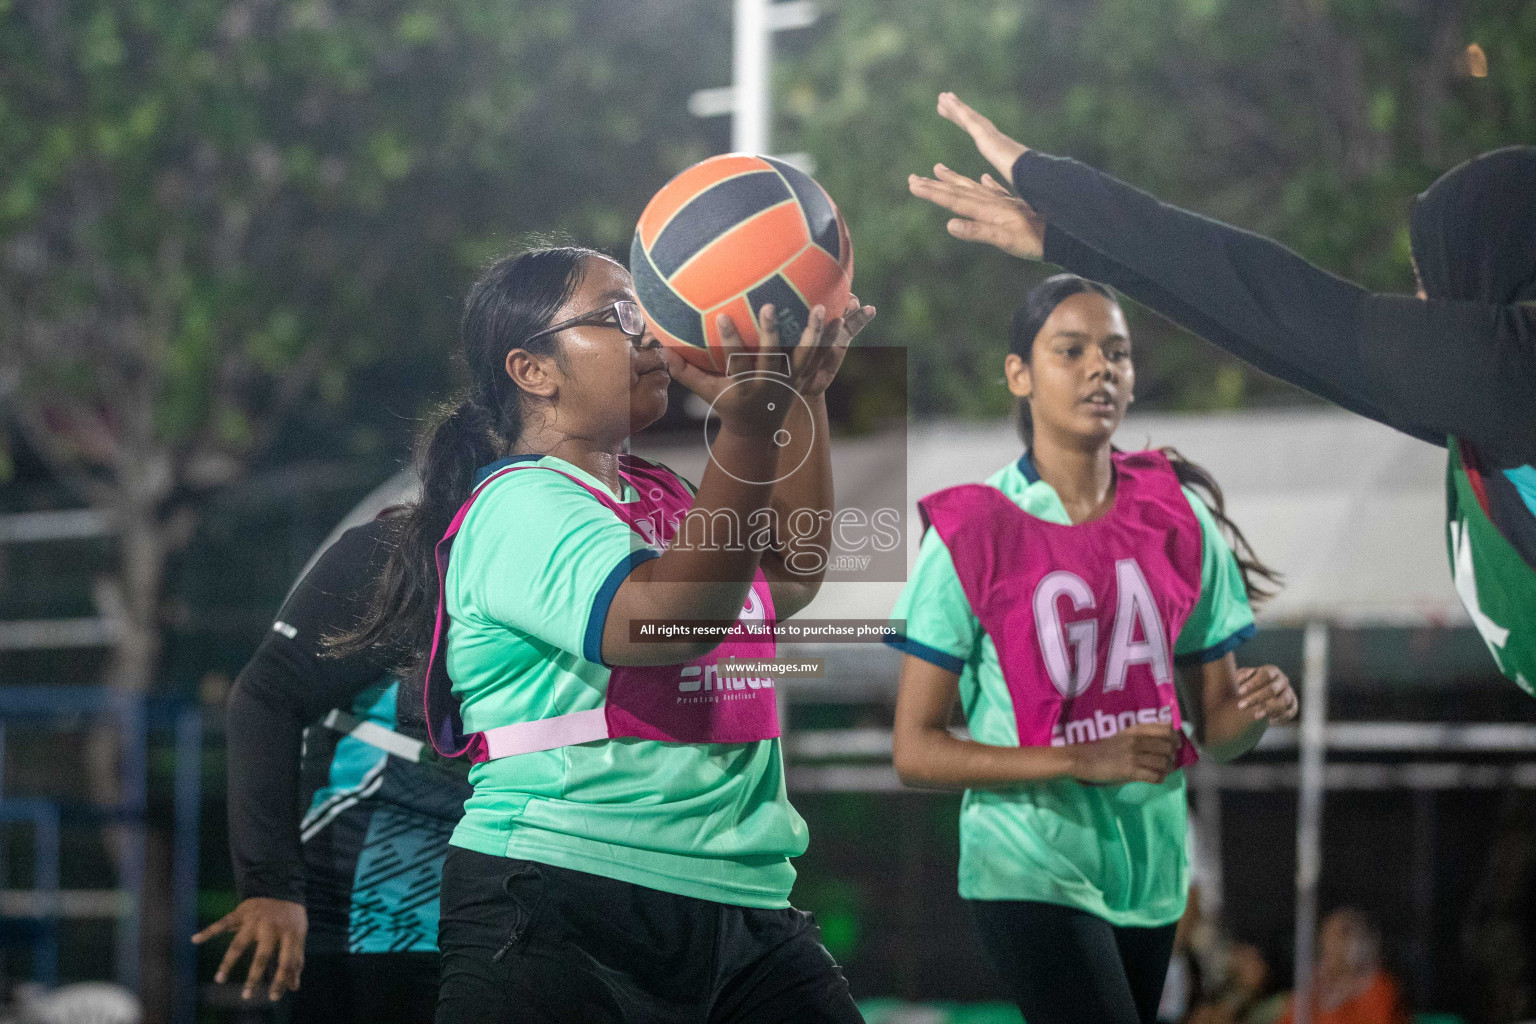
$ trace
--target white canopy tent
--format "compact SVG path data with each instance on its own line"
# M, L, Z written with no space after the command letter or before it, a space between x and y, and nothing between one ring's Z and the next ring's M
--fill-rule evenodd
M1313 621L1359 624L1465 624L1468 620L1455 595L1447 565L1444 520L1445 455L1442 450L1343 411L1313 409L1195 415L1132 415L1115 437L1125 449L1172 446L1210 471L1225 492L1229 513L1267 563L1285 573L1285 589L1262 610L1262 621L1292 624ZM905 467L892 462L897 447L883 439L841 442L833 455L838 506L870 509L885 504L893 484L906 477L906 512L918 497L949 485L980 480L1019 456L1021 445L1009 426L939 422L914 425L909 431ZM809 618L857 618L883 615L891 608L901 584L829 584L803 614ZM657 456L684 472L704 468L702 451L664 449ZM909 531L909 567L921 538L914 513Z
M1329 408L1217 414L1131 415L1115 438L1126 449L1171 445L1210 471L1225 491L1229 513L1266 562L1285 573L1285 588L1261 612L1263 622L1457 625L1469 622L1452 587L1445 554L1444 499L1445 456L1441 450L1351 414ZM940 421L912 425L905 446L889 436L840 440L833 451L838 507L870 509L890 505L911 514L917 497L957 483L978 481L1019 456L1020 444L1008 425ZM802 614L808 618L869 618L884 616L895 602L901 583L829 583ZM702 441L653 445L640 438L635 450L664 462L697 482L708 460ZM412 475L402 472L367 496L328 539L411 493ZM908 534L908 566L914 560L921 535L913 513Z

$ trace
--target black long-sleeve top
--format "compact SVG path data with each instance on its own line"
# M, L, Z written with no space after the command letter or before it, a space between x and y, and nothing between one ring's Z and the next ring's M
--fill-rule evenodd
M354 626L367 605L370 587L387 558L380 520L346 531L320 558L285 601L270 632L235 681L228 708L228 818L236 884L240 898L269 897L304 903L304 874L300 842L300 764L303 730L335 707L348 707L359 693L382 680L390 666L366 653L340 658L322 657L321 638Z
M1489 466L1508 468L1536 462L1536 310L1372 293L1312 265L1276 242L1170 205L1076 161L1028 151L1012 168L1015 191L1045 219L1044 259L1081 275L1106 283L1260 369L1341 406L1440 446L1451 436L1473 442Z

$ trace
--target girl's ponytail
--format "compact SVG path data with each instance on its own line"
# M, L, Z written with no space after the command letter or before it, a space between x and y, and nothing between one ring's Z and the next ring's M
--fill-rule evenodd
M435 549L459 508L470 495L477 468L495 460L503 448L491 428L492 417L489 411L468 398L438 408L418 436L414 461L422 484L420 499L386 512L390 553L362 620L351 630L328 639L327 645L333 655L345 655L373 649L385 652L387 661L403 665L414 660L412 655L430 645L438 587Z
M1172 446L1159 449L1169 461L1181 485L1197 492L1225 534L1243 577L1246 595L1250 603L1256 606L1274 595L1283 577L1281 573L1269 567L1260 560L1242 532L1226 514L1223 492L1212 475L1204 468L1188 460Z
M414 460L422 483L421 499L386 512L392 547L366 613L353 629L325 639L331 654L340 656L373 649L383 653L382 661L404 669L425 658L435 627L439 583L434 551L461 505L471 497L477 470L510 452L522 432L525 399L505 371L506 356L515 349L550 355L563 366L558 334L524 342L547 326L580 284L582 268L588 257L607 258L591 249L562 246L535 249L498 261L478 280L467 297L461 324L463 352L471 380L469 391L457 401L440 407L418 433Z

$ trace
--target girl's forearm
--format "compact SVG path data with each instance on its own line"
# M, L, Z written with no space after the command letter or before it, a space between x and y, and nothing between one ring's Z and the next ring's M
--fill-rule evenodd
M953 736L945 729L927 728L908 732L898 732L895 737L894 761L896 769L903 782L909 785L946 789L999 788L1022 783L1043 781L1075 775L1075 760L1071 747L995 746Z
M1224 763L1235 759L1251 751L1259 742L1267 730L1267 720L1255 720L1249 711L1236 707L1235 700L1231 706L1219 709L1207 718L1202 746L1204 753L1218 763Z
M1242 678L1244 673L1262 670L1238 670L1234 655L1228 653L1221 658L1195 667L1182 668L1180 677L1189 693L1199 695L1198 702L1192 707L1196 739L1202 751L1218 762L1230 761L1246 753L1257 745L1267 729L1268 719L1255 717L1256 706L1243 707Z
M1252 710L1239 706L1239 698L1234 687L1222 686L1219 699L1207 698L1200 724L1200 745L1204 753L1219 763L1230 761L1247 753L1257 744L1267 730L1267 720L1255 720Z
M771 479L777 457L770 438L722 429L713 443L713 458L687 515L678 525L677 533L668 549L639 577L659 586L653 587L655 618L735 621L762 556L745 541L752 516L770 505L773 484L750 482ZM718 529L722 518L728 528ZM729 473L720 468L721 464L732 469Z
M761 552L745 542L744 530L754 515L768 508L773 484L750 482L771 480L777 457L770 437L722 428L712 445L713 457L687 514L681 520L666 552L634 567L609 606L602 642L603 659L610 664L638 665L679 664L708 654L720 645L721 637L663 642L640 641L633 633L641 621L730 623L737 621L761 559Z
M830 429L824 396L818 395L794 403L783 427L788 442L778 450L778 481L775 485L771 505L777 525L776 545L785 568L799 581L818 585L825 576L832 532L831 524L834 496L829 437Z

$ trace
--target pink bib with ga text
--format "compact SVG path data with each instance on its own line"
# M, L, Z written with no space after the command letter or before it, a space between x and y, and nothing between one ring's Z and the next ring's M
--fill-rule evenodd
M679 666L612 666L603 706L533 721L508 723L466 735L458 702L446 670L448 622L443 591L452 543L474 502L491 482L508 473L522 471L559 472L581 486L638 533L648 547L637 553L654 558L671 540L680 520L692 505L692 496L678 478L665 468L627 454L620 459L619 475L638 492L638 500L624 504L568 473L543 465L509 465L492 472L458 511L436 549L439 594L434 635L426 674L425 699L428 733L435 750L446 756L467 756L473 763L579 743L627 737L682 743L741 743L777 737L780 732L774 688L768 678L723 678L714 666L723 659L769 659L777 649L770 630L762 639L729 639L707 655ZM768 582L759 568L737 621L773 625L774 609Z
M1112 509L1095 521L1074 525L1052 523L1026 512L996 488L972 483L939 491L918 502L925 525L933 527L945 543L971 607L994 644L1014 709L1020 746L1046 746L1101 740L1136 723L1162 722L1182 727L1174 680L1173 641L1198 600L1201 584L1202 532L1168 460L1159 452L1114 453L1116 488ZM1185 739L1177 761L1180 768L1196 760L1195 748Z

